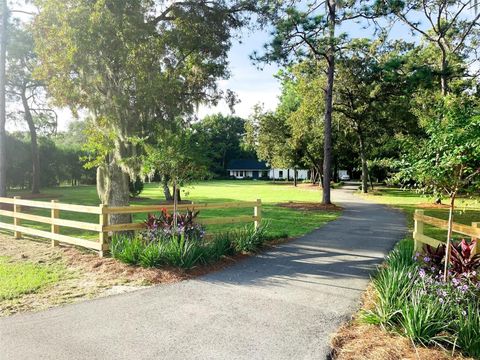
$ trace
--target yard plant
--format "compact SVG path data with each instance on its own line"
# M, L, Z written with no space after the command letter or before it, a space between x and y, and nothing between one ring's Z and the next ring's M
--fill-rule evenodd
M459 258L450 261L472 264L469 269L454 264L450 267L449 280L444 282L443 271L446 251L444 245L442 250L425 248L425 254L417 253L412 258L413 243L409 238L399 243L387 258L372 281L375 294L375 305L361 314L364 322L381 326L387 330L395 332L410 338L413 342L427 346L435 345L451 349L459 349L465 356L480 357L480 342L478 337L480 330L480 285L478 273L479 267L473 256L466 250L466 242L452 245L455 252Z

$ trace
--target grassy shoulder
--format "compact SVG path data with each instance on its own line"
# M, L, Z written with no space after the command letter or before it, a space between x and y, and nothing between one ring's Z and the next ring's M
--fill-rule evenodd
M63 275L64 270L61 266L56 266L37 264L30 262L18 262L14 261L8 257L0 257L0 301L5 300L11 300L19 297L23 295L29 294L40 291L43 288L52 283L58 282Z
M332 340L334 358L343 360L356 359L466 359L468 355L477 358L480 354L480 319L478 290L473 286L468 287L474 290L464 291L463 282L444 284L435 278L438 274L429 275L430 265L415 262L412 258L413 250L413 240L411 235L397 245L396 249L389 254L383 266L378 271L364 296L362 308L349 323L344 325L334 336ZM400 209L406 213L410 232L413 230L413 216L415 209L424 209L427 215L447 219L449 210L445 207L432 205L433 200L412 192L388 188L380 188L371 194L359 196ZM466 224L480 220L480 209L477 199L461 199L455 215L455 222ZM425 226L425 233L429 236L445 241L447 232ZM443 298L437 294L448 294Z
M434 199L411 191L393 188L380 187L368 194L358 194L368 200L387 205L400 209L406 214L409 230L413 231L413 216L416 209L423 209L426 215L435 217L446 220L448 219L448 205L438 205L434 204ZM473 198L464 198L460 197L457 202L456 209L454 213L454 221L461 224L470 225L474 222L480 221L480 196ZM425 234L436 239L445 241L447 234L446 230L442 230L429 225L425 223Z

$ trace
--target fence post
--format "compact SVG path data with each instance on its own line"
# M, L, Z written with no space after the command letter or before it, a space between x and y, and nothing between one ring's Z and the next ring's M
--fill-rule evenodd
M473 253L474 255L480 253L480 245L479 243L480 239L478 238L472 237L472 239L470 240L474 241L476 240L477 242L474 249L473 248ZM472 227L475 228L480 228L480 222L472 222Z
M19 199L21 199L22 198L18 196L14 196L13 199L13 208L14 216L13 220L15 229L14 232L14 237L15 239L19 239L22 238L22 234L21 232L16 230L16 227L21 225L21 221L20 219L16 217L16 213L20 213L21 211L21 206L16 204L16 200Z
M417 238L419 237L416 235L423 235L424 233L424 225L423 221L415 219L414 220L414 235L414 252L421 251L422 249L422 243ZM419 209L415 210L415 215L423 216L424 214L424 210L417 210Z
M54 234L59 234L59 225L54 224L54 220L59 218L60 216L60 210L55 207L56 203L58 203L58 200L51 200L51 206L52 204L51 213L51 217L52 221L51 228L51 233ZM51 243L52 247L59 246L59 241L57 240L52 239Z
M254 208L254 215L255 219L254 224L255 229L257 229L259 228L261 224L262 212L262 206L261 199L257 199L256 202L257 203L255 207Z
M99 225L101 226L101 230L99 234L99 241L101 245L101 250L99 251L99 255L100 257L104 257L105 253L109 248L108 243L108 232L103 231L104 227L108 226L108 215L106 212L107 205L103 204L100 205Z

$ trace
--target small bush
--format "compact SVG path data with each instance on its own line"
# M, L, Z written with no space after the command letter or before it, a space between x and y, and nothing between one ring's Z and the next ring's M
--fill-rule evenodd
M423 345L436 344L442 342L448 341L449 337L445 335L449 325L449 315L448 310L445 305L441 304L435 296L425 294L423 290L415 290L405 301L401 308L399 321L403 334L415 342Z
M462 351L466 355L478 359L480 358L480 310L478 302L473 302L468 304L465 308L457 307L456 318L453 325L453 332L457 335L455 343Z
M239 252L247 252L251 253L259 251L265 242L266 240L266 234L267 224L263 224L258 228L256 229L250 226L246 226L239 229L233 230L231 235L233 239L233 243L236 251Z
M204 256L205 252L204 248L200 242L189 239L184 236L173 236L165 245L163 255L167 264L185 269L191 269L199 263L205 262Z
M129 235L118 234L112 238L111 251L112 256L128 264L134 265L138 265L142 254L144 250L145 246L141 239L138 237L133 237Z
M157 267L163 264L164 260L164 250L165 246L161 243L150 243L144 247L139 259L139 262L142 267Z
M143 192L144 188L144 183L140 177L136 177L135 181L131 181L130 179L129 186L130 197L135 198L137 197Z
M376 297L373 309L362 312L362 320L368 323L381 325L388 330L398 332L416 342L424 345L437 344L443 346L454 346L460 349L465 355L480 358L480 285L477 260L470 252L471 244L464 242L455 245L455 250L449 274L449 281L443 282L443 264L445 256L444 247L435 248L425 247L425 256L418 253L413 256L413 240L401 241L394 250L387 256L386 260L372 281Z

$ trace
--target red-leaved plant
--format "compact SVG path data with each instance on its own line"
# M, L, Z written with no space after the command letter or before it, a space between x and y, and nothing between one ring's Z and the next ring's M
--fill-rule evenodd
M451 270L456 274L470 274L476 271L480 266L480 254L473 255L473 251L476 245L476 240L473 240L470 244L463 238L459 245L455 246L452 246L451 254L450 263L452 267Z
M474 240L469 243L464 239L459 243L452 245L450 260L450 271L454 277L476 274L477 269L480 267L480 254L473 255L473 251L476 245L476 241ZM423 261L428 267L432 267L440 270L445 260L446 247L442 244L435 248L429 245L424 245L423 249L425 254Z
M185 235L186 238L191 239L200 239L204 236L204 231L202 227L194 222L200 211L194 211L187 209L186 213L177 213L177 223L175 228L174 223L174 218L173 214L169 214L164 207L158 215L152 214L148 214L147 220L145 222L147 229L148 237L151 241L159 236L156 235L165 235L169 236L176 235Z

